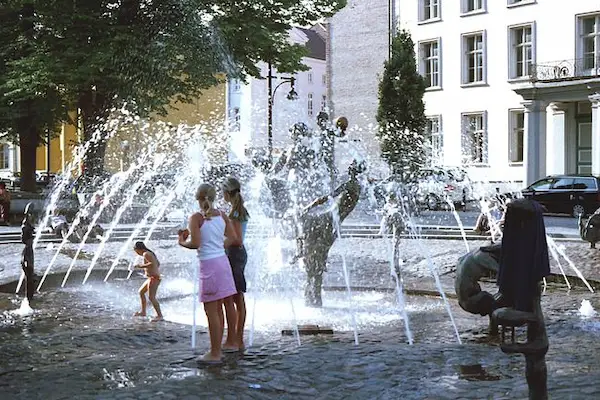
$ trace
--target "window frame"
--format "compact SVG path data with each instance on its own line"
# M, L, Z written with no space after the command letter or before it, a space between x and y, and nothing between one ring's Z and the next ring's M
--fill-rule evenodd
M307 75L307 80L308 84L313 84L313 74L312 72L308 72Z
M309 117L312 117L314 114L314 96L312 92L307 94L307 112Z
M529 80L533 75L535 69L536 59L536 26L535 21L532 21L508 26L507 30L508 56L508 81L518 81ZM514 39L514 33L516 30L528 28L529 27L531 31L531 39L530 43L531 49L531 66L528 75L522 75L520 76L516 75L517 70L516 57L517 56L515 40ZM525 48L523 45L521 51Z
M321 99L321 110L319 111L325 112L327 108L327 96L324 94L322 94Z
M418 24L425 24L429 23L438 22L442 20L442 0L418 0ZM437 8L437 17L431 17L426 19L425 16L426 1L435 2L437 3L435 7ZM431 4L428 8L432 8Z
M531 5L537 4L537 0L507 0L507 8L514 8L522 6Z
M0 143L0 155L1 159L0 166L0 170L9 170L10 168L10 151L11 149L8 143Z
M426 138L429 143L429 149L426 150L427 154L426 160L426 164L431 167L444 164L444 138L442 120L442 114L437 114L433 115L426 115L427 125L425 135ZM430 121L434 121L434 119L437 123L437 132L433 133L428 129ZM433 140L431 140L434 136L437 137L438 147L437 152L434 151L435 147L433 144Z
M470 111L461 113L461 158L462 156L461 164L465 166L489 166L489 135L487 111ZM483 129L479 130L483 132L483 148L481 149L482 157L482 161L474 161L471 156L472 155L465 152L465 144L467 129L466 119L474 116L481 116ZM465 159L467 155L469 156L469 160ZM471 153L472 153L472 147L469 147ZM474 146L471 143L470 146Z
M488 85L487 80L487 30L480 30L461 34L461 87L465 88L469 87L486 86ZM480 81L468 82L468 67L469 55L467 52L468 42L469 38L475 37L480 35L482 39L482 80Z
M480 0L482 4L482 8L472 10L468 10L468 2L471 0L461 0L461 5L460 3L461 11L461 17L463 17L487 13L487 0ZM477 0L472 0L475 1Z
M522 108L514 108L508 110L509 114L509 121L508 144L508 161L510 166L524 166L525 146L525 114L526 110ZM522 136L522 148L521 161L513 160L512 154L516 151L518 153L518 141L515 137L517 130L522 130L521 134ZM523 127L518 129L517 125L517 115L523 114ZM516 146L515 150L512 146Z
M576 51L575 58L578 62L581 61L581 65L576 66L582 71L584 76L594 76L600 73L600 10L598 11L576 15L576 30L575 34L576 46ZM593 34L587 36L594 38L594 57L595 65L591 68L585 68L584 65L585 61L584 48L583 20L588 18L595 18L596 32Z
M438 85L433 85L427 86L426 91L440 90L443 88L442 77L442 41L441 37L430 39L417 42L419 62L418 64L419 72L427 82L426 68L428 63L433 62L431 61L437 59L437 81ZM437 45L437 57L426 57L426 46L428 51L430 49L427 47L434 43ZM431 84L431 78L427 84Z

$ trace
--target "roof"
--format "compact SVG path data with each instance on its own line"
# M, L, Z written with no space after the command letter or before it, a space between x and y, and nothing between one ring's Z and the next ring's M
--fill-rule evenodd
M307 29L298 27L298 29L304 33L308 37L308 41L306 42L306 46L308 50L308 54L307 57L322 60L326 60L326 43L324 38L318 33L312 29Z

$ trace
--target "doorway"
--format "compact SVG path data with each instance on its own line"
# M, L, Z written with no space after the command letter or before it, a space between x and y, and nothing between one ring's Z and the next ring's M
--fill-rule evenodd
M577 125L576 157L577 174L592 174L592 122L578 122Z

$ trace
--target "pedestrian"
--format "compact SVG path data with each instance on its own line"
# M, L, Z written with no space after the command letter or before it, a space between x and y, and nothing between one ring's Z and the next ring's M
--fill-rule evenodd
M11 201L11 197L10 193L6 187L6 185L4 182L0 182L0 225L5 225L5 226L9 225L10 217L9 217Z
M163 316L160 307L160 305L156 298L157 289L161 281L161 277L159 271L160 264L154 252L147 248L145 244L141 241L135 243L134 248L135 253L143 257L143 263L134 266L134 268L144 269L147 278L140 288L139 291L141 303L141 311L134 314L136 316L140 316L145 317L147 304L146 299L146 293L148 293L148 298L156 311L156 317L152 319L152 322L163 321Z
M220 364L222 360L222 341L224 329L223 300L237 293L231 267L224 249L233 246L239 246L240 242L228 217L222 212L214 208L214 204L216 197L216 190L212 185L204 183L196 190L196 199L199 203L201 211L193 214L189 219L188 229L180 230L178 236L178 243L183 247L197 250L199 261L199 267L200 301L203 303L208 322L210 341L210 350L196 360L204 364Z
M244 342L244 328L246 317L246 309L244 295L246 291L246 281L244 273L247 260L247 252L244 245L244 240L249 217L249 213L244 205L244 201L241 192L241 184L235 177L227 177L223 185L224 200L232 206L228 216L236 235L241 240L238 244L225 248L231 267L237 293L224 301L228 329L226 340L223 346L223 351L243 351L245 347Z

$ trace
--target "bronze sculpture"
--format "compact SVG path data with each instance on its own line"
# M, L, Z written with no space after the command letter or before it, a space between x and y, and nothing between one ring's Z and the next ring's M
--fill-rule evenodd
M27 299L31 301L35 292L34 257L33 244L35 233L35 229L31 222L33 209L33 203L28 203L25 208L23 221L21 227L22 234L21 235L22 242L25 246L22 252L21 265L23 271L25 275L26 283Z
M337 228L333 214L337 210L318 210L317 207L326 203L329 199L333 199L339 215L339 225L352 212L358 202L361 191L358 175L365 171L365 164L354 161L348 169L349 179L333 191L332 196L324 196L315 200L300 213L299 218L297 241L298 248L296 258L301 260L307 275L307 281L305 287L305 301L308 306L318 307L322 306L322 284L323 274L326 270L329 251L338 236Z
M548 251L542 210L542 206L533 200L520 199L510 204L507 208L498 277L499 291L508 307L502 307L495 310L492 315L493 320L502 327L502 352L524 354L526 361L526 378L529 388L529 399L547 399L547 370L545 358L549 346L545 328L544 317L541 307L542 279L550 274ZM527 325L527 340L524 344L515 342L515 328ZM511 341L506 343L505 331L508 327L511 331Z
M590 248L596 248L595 244L600 241L600 209L598 209L584 222L583 215L579 214L578 220L579 232L581 239L590 243Z

